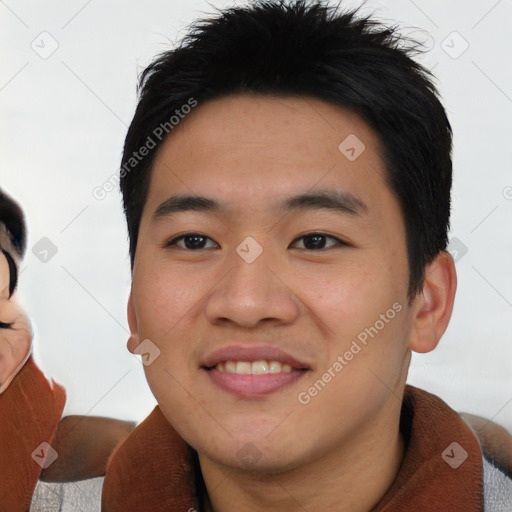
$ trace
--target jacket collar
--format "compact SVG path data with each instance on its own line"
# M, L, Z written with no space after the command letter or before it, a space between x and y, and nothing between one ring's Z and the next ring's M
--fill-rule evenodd
M445 510L471 512L481 512L483 508L482 471L482 456L478 440L464 420L442 400L437 396L415 387L406 385L401 414L400 428L407 443L404 458L394 481L373 512L403 512L413 510Z
M408 384L405 388L401 414L400 428L407 444L404 458L393 483L375 508L373 512L404 512L412 510L463 510L467 512L482 512L482 460L480 446L477 439L468 426L446 403L436 396ZM156 510L176 511L199 510L197 490L200 480L198 473L197 454L177 433L168 422L157 405L152 412L141 424L137 426L110 459L102 492L102 512L124 512L131 509L140 512L152 512Z

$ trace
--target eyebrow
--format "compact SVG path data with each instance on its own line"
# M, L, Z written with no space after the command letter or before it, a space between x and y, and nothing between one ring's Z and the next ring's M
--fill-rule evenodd
M359 216L368 213L368 206L361 200L347 191L331 189L326 189L314 192L307 192L289 197L277 205L276 212L287 213L294 211L302 211L324 209L332 210L342 215ZM203 196L178 194L172 196L160 204L153 213L153 220L170 217L178 213L193 211L222 215L228 213L227 206L214 199Z

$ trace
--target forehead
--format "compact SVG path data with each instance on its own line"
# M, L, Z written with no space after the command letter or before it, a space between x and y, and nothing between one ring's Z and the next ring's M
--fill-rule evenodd
M175 192L221 198L228 205L257 209L276 204L278 198L317 189L340 189L367 202L379 201L383 193L389 193L384 178L386 172L380 156L380 142L372 129L356 114L344 108L310 97L270 96L242 94L219 98L200 104L175 127L160 147L154 163L147 203L153 206Z

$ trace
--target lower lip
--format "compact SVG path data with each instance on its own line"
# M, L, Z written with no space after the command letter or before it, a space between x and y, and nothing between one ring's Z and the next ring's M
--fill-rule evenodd
M295 370L273 374L241 374L222 372L215 369L207 370L203 368L215 385L226 391L241 397L248 398L268 395L293 384L303 377L308 372L303 370Z

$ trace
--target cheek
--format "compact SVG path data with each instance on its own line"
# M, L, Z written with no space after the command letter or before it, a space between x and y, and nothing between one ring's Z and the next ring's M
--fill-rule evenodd
M379 315L386 312L394 302L401 299L401 289L390 269L380 265L375 261L365 261L361 259L344 261L342 265L335 265L325 268L315 267L309 272L303 269L298 273L300 277L295 282L297 294L322 322L327 332L327 338L345 339L357 335L361 330L372 325L379 319Z
M350 375L351 386L360 386L364 389L370 375L371 380L377 380L369 371L382 376L387 381L400 372L407 339L406 326L407 319L406 286L397 276L392 265L386 259L386 265L379 266L376 261L361 261L348 263L323 275L307 276L297 286L303 290L301 297L317 319L317 324L325 333L324 356L322 363L326 369L333 365L340 355L346 362L342 372L346 377ZM310 287L304 286L307 281Z
M140 336L157 340L163 340L172 337L172 331L178 329L181 322L189 315L194 314L193 306L197 303L199 298L204 291L203 286L197 279L187 279L186 274L178 269L163 265L154 265L149 273L142 270L134 281L134 300Z
M179 402L181 407L186 409L187 396L180 384L186 389L192 388L190 380L197 369L196 344L194 325L201 306L201 297L208 293L208 280L183 271L175 265L157 264L154 259L151 264L146 264L138 269L138 275L134 276L133 295L140 340L148 339L158 347L159 355L150 365L144 366L147 381L156 399L163 404L170 400L172 408Z

